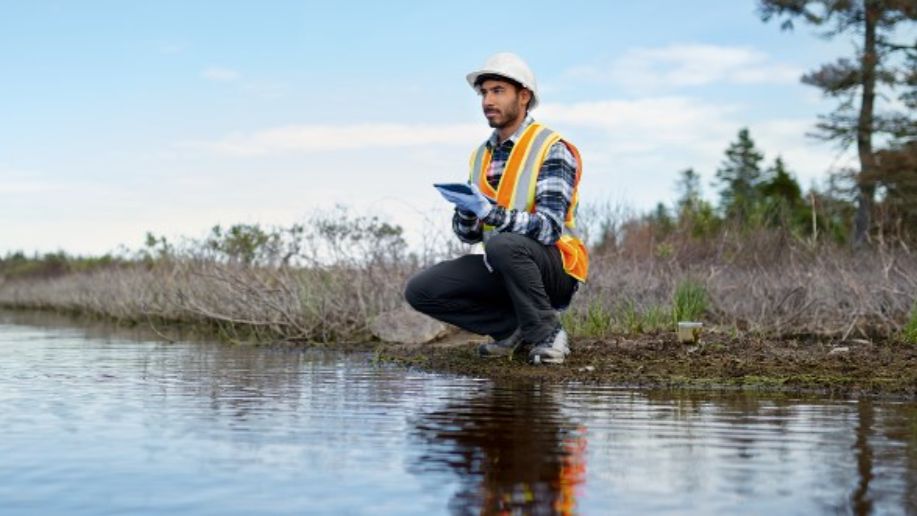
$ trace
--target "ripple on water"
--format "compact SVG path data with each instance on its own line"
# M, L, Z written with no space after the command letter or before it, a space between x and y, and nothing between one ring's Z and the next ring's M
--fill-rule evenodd
M482 380L420 373L373 364L368 355L311 350L269 349L198 342L160 343L153 339L72 326L23 325L0 314L0 429L0 507L9 514L190 513L386 513L499 512L664 513L687 514L730 513L914 512L917 505L917 408L915 404L795 399L791 397L633 391L591 386L504 385Z

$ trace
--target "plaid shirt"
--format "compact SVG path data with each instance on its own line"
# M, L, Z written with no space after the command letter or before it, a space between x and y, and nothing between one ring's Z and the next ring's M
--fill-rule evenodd
M461 241L471 244L482 241L482 224L492 225L499 232L511 232L526 235L546 245L553 245L561 236L567 211L572 200L577 164L575 157L561 141L551 146L537 178L535 194L535 211L531 213L497 206L481 221L472 213L457 208L453 217L453 230ZM491 164L487 174L488 183L496 189L502 176L506 162L513 148L525 129L534 121L528 114L521 126L505 142L499 143L499 134L496 129L486 143L492 154Z

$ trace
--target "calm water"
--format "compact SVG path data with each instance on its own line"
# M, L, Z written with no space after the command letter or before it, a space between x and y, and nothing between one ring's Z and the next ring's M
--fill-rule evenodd
M658 514L917 514L917 404L632 391L580 386L496 385L488 381L417 373L372 364L369 356L313 351L274 350L196 342L162 343L153 339L50 323L31 316L0 314L0 514L372 514L509 513Z

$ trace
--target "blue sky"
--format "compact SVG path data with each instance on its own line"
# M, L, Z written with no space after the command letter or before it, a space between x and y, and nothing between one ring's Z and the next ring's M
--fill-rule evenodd
M526 59L538 77L542 105L532 115L560 131L581 148L584 162L583 202L623 204L639 211L673 199L677 172L691 166L701 174L707 196L716 195L710 183L726 146L746 125L770 162L780 153L804 187L850 159L833 147L805 138L817 115L833 105L797 79L806 70L851 51L849 40L820 40L805 26L789 34L757 19L754 1L712 1L702 2L654 1L642 2L243 2L239 1L153 2L9 2L0 7L0 238L0 253L18 249L96 254L141 245L146 230L171 237L203 235L212 225L240 222L287 225L341 203L360 213L376 213L403 225L416 242L430 224L445 227L451 210L429 184L465 178L469 151L490 134L475 95L463 78L496 51L514 51Z

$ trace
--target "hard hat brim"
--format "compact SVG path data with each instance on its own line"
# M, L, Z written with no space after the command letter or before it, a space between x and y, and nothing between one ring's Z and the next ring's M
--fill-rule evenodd
M505 78L510 81L519 84L530 92L532 96L528 109L532 111L538 103L538 99L532 87L519 80L516 78L507 76L504 72L491 69L482 69L467 74L466 79L471 88L477 91L475 84L479 77L485 75L493 75Z

